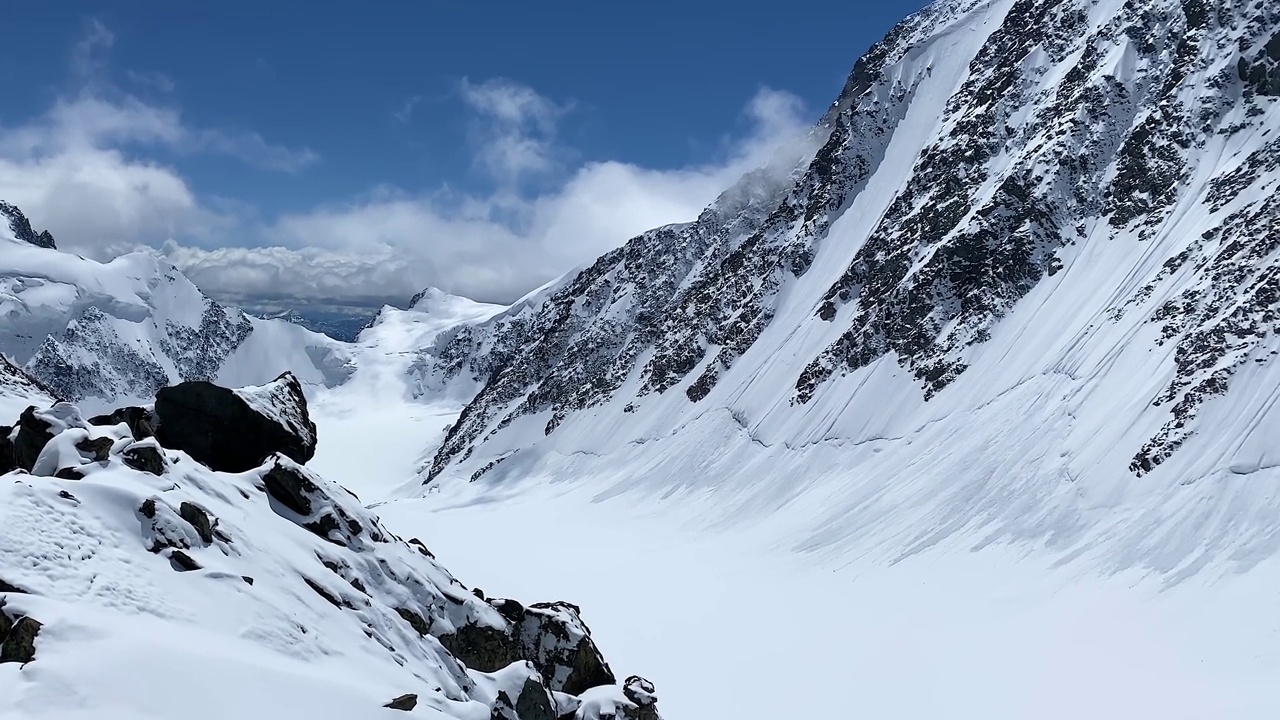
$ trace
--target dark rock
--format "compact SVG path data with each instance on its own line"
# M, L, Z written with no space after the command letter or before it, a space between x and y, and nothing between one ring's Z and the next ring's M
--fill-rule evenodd
M623 686L623 694L628 700L636 705L639 710L636 720L658 720L655 706L658 700L655 687L652 682L640 676L632 675L625 680Z
M78 500L74 495L69 492L65 490L59 490L58 496L63 499L74 501L78 502Z
M184 572L198 570L202 567L192 558L186 553L180 550L174 549L169 555L169 559L176 571Z
M615 684L616 679L590 635L589 629L582 621L577 606L564 602L534 604L528 608L518 630L521 655L537 667L549 689L575 695L593 687Z
M253 577L249 576L241 576L241 578L247 585L253 586L255 581Z
M24 616L14 621L5 636L3 642L0 646L0 663L20 663L24 664L33 660L36 652L35 642L43 624L30 617Z
M525 682L515 704L515 711L520 720L556 720L552 702L545 688L530 677Z
M291 512L307 520L292 518L308 531L334 544L349 546L356 542L356 537L365 533L365 528L308 475L305 470L291 465L278 458L263 477L264 485L269 495ZM377 541L383 541L383 535L372 527L368 538Z
M18 586L12 584L0 578L0 593L8 593L29 594L28 591Z
M418 700L418 694L409 693L397 697L382 707L404 711L411 711L416 707Z
M48 249L56 249L56 244L54 238L47 230L35 232L26 216L15 206L6 202L0 201L0 215L7 219L11 231L16 238L37 247Z
M9 438L13 428L10 426L0 426L0 475L7 473L19 467L17 462L13 443Z
M77 481L84 478L84 473L75 468L69 467L59 468L54 474L54 477L61 479Z
M341 599L318 583L308 578L304 577L304 582L315 592L328 602L336 607L342 608L345 604Z
M149 498L143 502L138 511L145 517L149 519L154 519L156 516L156 504L155 500Z
M483 590L477 587L472 589L472 592L474 596L481 600L486 600Z
M214 536L213 528L217 521L211 521L207 512L192 503L183 501L180 505L179 516L195 528L202 541L208 544L213 542Z
M98 438L87 438L77 443L75 447L87 459L93 462L104 462L109 458L109 454L114 442L110 437L100 437Z
M278 452L302 464L313 457L316 443L315 426L309 418L306 401L299 382L291 373L285 373L268 385L253 390L256 407L235 391L202 381L187 382L158 390L156 397L155 413L159 421L155 436L164 447L185 451L198 461L215 470L229 472L243 472L258 466L271 455ZM271 407L271 415L259 409L264 406Z
M153 413L144 407L130 406L117 409L109 414L96 416L88 420L89 424L99 426L111 426L123 423L128 427L135 440L141 440L154 436L156 422Z
M128 466L138 471L150 473L157 476L164 475L168 462L158 447L150 443L137 443L124 449L121 454L123 462Z
M46 421L36 416L36 406L29 406L20 416L17 426L17 433L13 439L13 452L17 466L30 472L43 448L53 438L52 425Z
M456 658L468 668L482 672L495 672L521 659L520 649L510 630L478 625L464 625L451 634L439 636L438 640Z
M498 599L492 598L488 600L489 604L497 610L504 618L513 623L520 623L524 619L525 609L523 605L516 600L508 599Z
M423 616L415 611L404 607L399 607L394 610L420 635L424 637L430 633L430 626Z
M431 558L435 559L434 555L419 538L413 538L408 541L408 543L415 546L419 553Z

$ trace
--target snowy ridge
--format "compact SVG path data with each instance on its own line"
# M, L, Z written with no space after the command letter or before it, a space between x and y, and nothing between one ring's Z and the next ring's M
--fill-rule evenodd
M154 438L135 439L129 425L88 425L75 406L61 402L48 409L29 409L9 439L29 450L40 449L30 470L7 473L0 485L0 681L6 710L24 718L73 718L89 713L125 717L164 717L180 706L188 718L260 717L268 708L272 718L388 718L388 708L413 711L415 717L502 720L657 720L652 685L637 677L618 685L572 604L524 604L486 597L456 580L420 541L405 542L391 533L348 491L278 454L248 473L216 473L183 453L159 447Z
M1280 171L1273 161L1280 108L1272 81L1280 38L1280 11L1262 3L1159 0L940 2L906 21L862 58L819 129L826 143L792 171L748 177L691 225L652 230L509 312L441 334L431 353L438 382L481 385L437 449L426 482L503 482L504 478L607 478L615 490L710 492L726 523L792 506L812 508L796 547L836 553L861 549L899 558L943 543L1048 545L1062 557L1088 556L1107 567L1149 566L1178 579L1221 557L1246 568L1280 549L1269 531L1279 520L1272 401L1280 386L1275 193Z
M80 401L90 397L103 404L120 399L149 397L158 387L181 380L206 379L236 385L264 382L291 369L306 383L333 385L348 373L343 344L289 323L256 319L207 297L173 266L152 251L137 251L103 263L52 249L21 243L0 227L0 236L11 241L0 244L0 349L65 399Z

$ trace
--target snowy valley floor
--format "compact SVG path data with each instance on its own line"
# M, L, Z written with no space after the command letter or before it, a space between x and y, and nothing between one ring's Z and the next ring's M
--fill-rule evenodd
M356 414L331 397L317 403L323 452L311 465L324 475L345 479L398 535L421 537L445 564L492 596L569 600L581 605L599 643L619 674L642 673L656 682L667 719L771 720L781 718L1280 718L1280 563L1269 561L1240 576L1209 570L1166 590L1158 579L1132 574L1105 578L1076 566L1053 568L1048 558L994 547L978 552L938 548L893 565L865 558L808 556L793 551L788 529L804 523L789 510L736 529L703 526L714 498L656 499L625 495L602 501L592 493L609 482L525 483L502 493L476 485L455 486L407 500L395 487L418 462L422 439L447 420L448 411L389 398L379 405L383 418L416 416L417 442Z

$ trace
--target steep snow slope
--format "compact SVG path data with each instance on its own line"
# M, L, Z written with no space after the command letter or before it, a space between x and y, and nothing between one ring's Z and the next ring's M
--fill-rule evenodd
M437 484L472 480L497 488L510 477L606 478L609 492L710 493L717 520L735 524L795 503L810 509L793 547L840 556L861 552L898 560L937 546L1031 545L1112 568L1149 567L1174 583L1216 562L1244 570L1276 552L1280 505L1273 438L1280 418L1272 409L1280 387L1276 339L1280 104L1272 81L1280 66L1280 9L1264 3L1155 0L945 0L910 18L862 58L820 128L824 146L775 186L751 175L691 225L653 230L547 290L541 299L442 335L431 352L439 378L483 385L441 443L425 480Z
M134 397L148 397L161 385L185 379L211 379L234 385L264 382L289 369L306 383L331 385L341 381L347 373L344 344L287 322L256 319L209 299L169 263L154 253L140 250L104 263L20 241L11 232L0 226L0 349L67 400L97 399L98 404Z

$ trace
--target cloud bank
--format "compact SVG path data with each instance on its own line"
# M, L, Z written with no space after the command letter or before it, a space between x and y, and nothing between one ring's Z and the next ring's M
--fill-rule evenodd
M445 188L421 193L380 186L348 201L265 217L255 208L199 195L173 165L162 161L163 154L210 153L228 156L268 171L295 172L321 162L313 150L273 144L256 133L199 127L187 121L178 109L145 101L101 83L98 57L114 40L108 30L97 23L73 50L70 64L81 85L41 116L17 127L0 127L0 196L22 207L38 226L49 227L63 247L101 258L141 244L156 246L208 293L227 298L355 303L402 302L428 284L481 300L508 301L656 226L689 220L745 172L765 163L778 146L802 136L807 128L800 100L784 92L762 88L741 111L750 132L734 141L724 141L716 163L660 170L616 161L577 161L578 153L562 144L556 130L575 104L552 100L513 80L460 81L457 96L469 119L467 138L474 165L489 181L486 193L459 193ZM400 113L407 123L414 105L411 99Z

